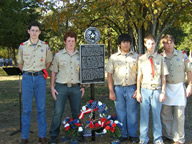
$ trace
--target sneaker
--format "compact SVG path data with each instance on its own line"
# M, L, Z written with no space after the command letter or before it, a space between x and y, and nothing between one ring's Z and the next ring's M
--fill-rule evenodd
M139 144L148 144L142 141L140 141Z
M139 141L138 137L129 137L129 140L133 143L131 144L135 144L139 142Z
M177 141L178 142L173 143L176 144L183 144L185 143L181 143Z
M154 143L156 144L164 144L163 140L160 141L156 142Z

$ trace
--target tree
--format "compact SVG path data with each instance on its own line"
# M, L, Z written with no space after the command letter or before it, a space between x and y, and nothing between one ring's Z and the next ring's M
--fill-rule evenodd
M86 28L92 26L96 27L101 30L102 38L106 41L112 38L108 36L108 32L111 31L112 37L118 35L122 33L129 33L133 38L133 43L132 47L140 53L144 53L144 49L143 40L146 35L151 34L156 36L157 45L156 49L158 49L161 36L167 30L174 25L174 26L182 24L183 22L190 21L191 17L192 9L192 4L187 0L118 0L120 1L114 0L77 0L71 4L70 0L63 0L63 6L59 8L57 6L55 9L52 2L51 8L53 12L54 19L47 19L47 25L51 26L55 31L59 30L60 24L65 24L66 22L70 22L70 29L75 30L79 33L80 42L84 42L83 38L83 34ZM113 38L113 45L115 45L115 41Z
M7 0L5 1L1 1L0 4L0 20L1 18L0 25L0 46L3 47L7 47L13 54L13 58L16 63L15 51L18 47L21 42L26 40L28 38L27 29L30 22L33 21L37 20L39 14L36 10L37 6L38 7L37 3L33 1L13 0Z

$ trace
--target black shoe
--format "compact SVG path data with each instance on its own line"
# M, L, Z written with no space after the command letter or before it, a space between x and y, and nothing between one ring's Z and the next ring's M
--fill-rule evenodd
M51 136L50 139L49 144L57 144L57 137L55 136Z
M129 139L124 137L119 137L121 138L117 138L121 141L119 142L123 142Z
M28 139L21 139L20 143L18 144L27 144L28 143Z
M48 144L48 143L45 137L43 138L39 137L39 142L42 144Z
M169 141L169 142L173 141L173 140L164 136L162 136L163 141Z
M133 143L131 144L135 144L139 142L139 138L137 137L129 137L129 140Z

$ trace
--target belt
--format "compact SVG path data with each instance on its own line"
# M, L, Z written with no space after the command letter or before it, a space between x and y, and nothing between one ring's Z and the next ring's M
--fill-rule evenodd
M32 75L30 76L35 76L42 75L44 73L42 71L34 72L30 72L24 71L23 74Z
M62 84L68 87L76 86L80 86L79 82L78 84L73 84L70 83L66 84Z
M159 87L155 87L145 86L141 86L141 88L149 89L152 90L156 90L161 89L160 85Z

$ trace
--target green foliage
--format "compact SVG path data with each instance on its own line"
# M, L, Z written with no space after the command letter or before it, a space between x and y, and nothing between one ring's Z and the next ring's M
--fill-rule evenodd
M191 45L192 47L192 22L186 22L181 25L174 27L173 27L166 31L166 33L168 33L172 35L173 35L173 36L175 39L175 48L177 48L179 50L190 51L192 49Z
M0 17L1 21L0 26L0 45L6 47L4 46L11 48L18 48L19 44L23 41L27 39L28 39L27 29L30 22L36 20L39 15L35 10L36 7L37 9L37 5L32 1L27 1L19 0L15 1L11 0L7 0L5 1L1 1L0 4Z
M110 42L114 50L112 51L116 51L116 40L118 35L122 33L129 33L133 38L133 45L136 50L143 49L143 43L141 43L145 35L152 34L157 36L157 44L159 43L161 35L168 29L173 25L175 26L179 25L185 21L190 21L191 17L192 5L186 0L185 1L181 0L176 1L174 0L158 0L154 1L142 0L123 0L119 1L113 0L92 0L90 1L77 1L72 3L69 1L63 1L63 5L60 7L54 7L54 1L50 2L44 2L44 4L52 10L52 13L44 19L45 24L47 28L52 30L60 34L65 31L72 30L78 33L78 44L85 43L83 36L86 29L91 26L96 27L100 30L101 34L101 38L100 43L104 43L107 47ZM140 37L141 41L137 41ZM111 32L109 37L109 31Z

